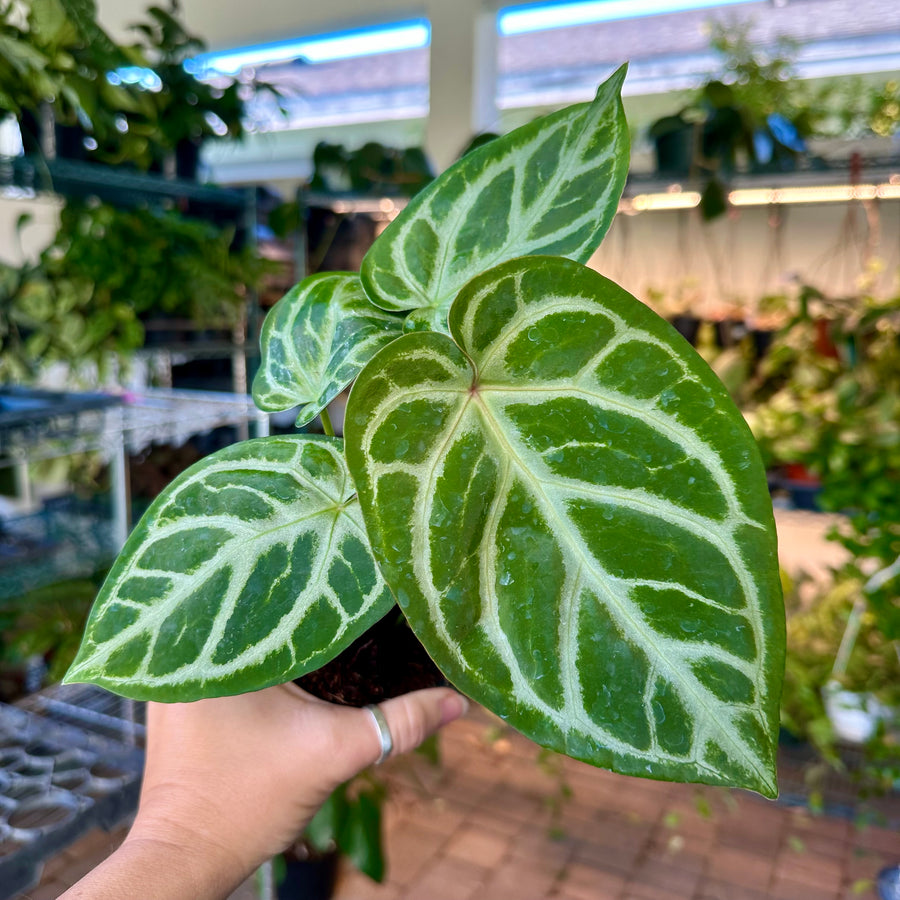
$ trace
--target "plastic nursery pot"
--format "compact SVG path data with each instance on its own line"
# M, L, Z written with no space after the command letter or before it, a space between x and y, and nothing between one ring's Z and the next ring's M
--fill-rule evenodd
M330 662L319 669L295 680L298 685L313 695L338 704L359 707L378 702L413 690L446 685L446 680L409 627L401 613L394 609Z
M278 883L276 892L278 900L327 900L332 897L337 877L338 861L337 852L323 854L300 858L292 854L286 854L284 858L285 868L284 878Z

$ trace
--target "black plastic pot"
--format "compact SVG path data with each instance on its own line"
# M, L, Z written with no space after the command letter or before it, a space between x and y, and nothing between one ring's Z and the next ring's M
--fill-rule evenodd
M695 316L687 314L679 314L672 317L670 321L675 328L692 346L696 346L696 342L701 320Z
M175 174L178 179L196 180L199 166L201 142L192 140L182 140L175 147Z
M63 125L57 122L52 122L52 117L24 109L19 117L19 125L25 155L54 156L59 159L82 161L87 159L88 151L84 141L89 133L80 125Z
M679 117L673 116L657 121L650 131L655 145L657 172L663 176L683 177L690 174L694 156L695 128L693 124L682 121Z
M305 859L298 859L292 856L285 857L286 875L277 887L277 897L281 900L328 900L332 897L336 881L338 865L338 853L332 853Z
M43 131L40 116L31 110L22 110L18 120L24 152L26 156L43 155L44 150L43 141Z

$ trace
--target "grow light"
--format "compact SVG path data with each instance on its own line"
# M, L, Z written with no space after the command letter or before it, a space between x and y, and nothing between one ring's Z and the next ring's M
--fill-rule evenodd
M204 76L213 73L236 74L245 67L289 62L299 58L310 64L426 47L430 42L430 26L427 20L417 19L393 24L350 30L315 36L203 54L187 62L185 66L193 75Z
M636 212L685 209L693 208L699 205L701 197L700 193L693 191L672 191L664 193L639 194L629 200L622 201L628 205L620 211L631 211Z
M847 202L855 200L900 199L900 184L884 183L878 184L841 185L781 188L775 189L750 189L736 190L729 193L728 198L730 203L735 206L753 206L779 204L789 204Z
M501 34L510 35L570 26L632 18L668 13L674 13L706 8L736 5L750 0L585 0L578 2L535 3L507 8L499 14L498 27Z

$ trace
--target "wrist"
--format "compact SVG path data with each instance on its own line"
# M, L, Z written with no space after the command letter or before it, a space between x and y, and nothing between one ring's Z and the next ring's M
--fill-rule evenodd
M184 892L161 893L159 898L182 898L193 900L215 900L229 896L258 866L243 858L240 848L227 847L198 828L186 827L171 821L139 816L120 849L133 863L146 867L152 866L153 878L161 878Z

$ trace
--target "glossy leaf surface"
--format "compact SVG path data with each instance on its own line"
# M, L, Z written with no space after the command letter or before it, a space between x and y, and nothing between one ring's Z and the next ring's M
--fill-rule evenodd
M586 262L598 246L613 219L627 174L629 137L620 96L626 70L623 66L601 86L593 103L575 105L525 125L464 156L414 198L373 244L363 261L360 278L372 301L388 310L415 310L410 330L429 328L445 332L448 307L465 283L492 266L515 257L534 254L552 254Z
M388 611L394 602L373 560L339 440L312 436L265 437L233 445L202 460L177 478L153 503L128 540L105 583L92 610L81 649L66 678L69 682L89 681L135 699L187 700L249 691L290 680L323 665Z
M296 424L301 425L310 421L355 378L362 367L380 348L400 334L403 323L398 317L373 306L362 289L357 275L349 273L326 273L311 276L296 286L275 305L265 319L261 335L262 361L253 383L254 401L261 410L273 412L301 406Z
M537 256L503 264L472 281L453 305L449 321L452 337L433 333L406 334L379 353L363 371L351 393L345 424L347 453L372 545L386 579L420 640L451 681L542 745L625 774L743 786L774 795L774 762L784 644L784 623L772 513L761 461L750 432L719 381L674 329L613 283L573 261Z

